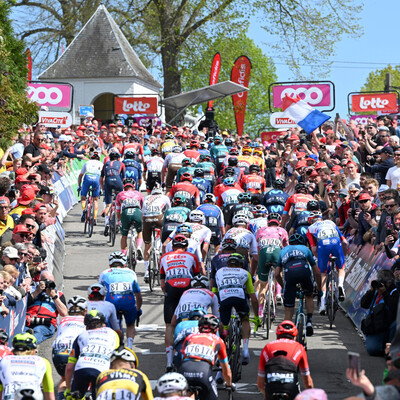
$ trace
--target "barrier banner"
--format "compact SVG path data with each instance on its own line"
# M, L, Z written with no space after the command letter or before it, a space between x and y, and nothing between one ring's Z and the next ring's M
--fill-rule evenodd
M26 310L27 298L25 297L16 303L15 307L9 307L9 311L10 311L8 315L4 317L0 316L0 329L4 329L8 333L9 337L9 346L11 346L12 338L15 334L23 332L25 328Z
M218 83L219 74L221 66L221 57L219 52L217 52L214 56L210 73L210 81L209 85L213 85L217 83ZM208 102L208 108L213 107L213 100L212 100Z

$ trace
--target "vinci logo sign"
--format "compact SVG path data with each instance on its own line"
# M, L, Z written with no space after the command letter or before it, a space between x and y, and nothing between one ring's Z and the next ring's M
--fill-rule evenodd
M372 93L370 94L355 94L351 96L352 110L354 112L375 112L398 113L397 95L394 93Z
M288 85L274 86L272 90L273 90L273 106L276 108L282 108L282 98L287 94L291 97L296 97L297 95L309 105L315 107L329 107L332 105L331 94L331 85L327 84L304 84L300 85Z
M154 115L158 114L158 102L157 97L115 97L114 108L116 114L139 114Z
M28 83L27 91L27 95L30 100L37 103L40 106L45 106L51 108L61 108L70 109L72 101L71 97L72 93L72 89L71 85L67 84L33 83Z

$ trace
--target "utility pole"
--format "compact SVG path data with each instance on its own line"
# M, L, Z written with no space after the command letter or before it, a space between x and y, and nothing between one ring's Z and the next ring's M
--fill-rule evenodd
M384 90L385 92L389 92L392 88L392 80L391 73L389 72L387 72L385 78L385 86Z

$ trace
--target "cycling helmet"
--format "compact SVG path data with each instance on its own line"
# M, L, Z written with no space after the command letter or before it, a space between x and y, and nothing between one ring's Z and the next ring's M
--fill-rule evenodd
M192 163L191 159L186 157L186 158L183 159L181 163L183 165L181 166L186 166L191 165L191 161Z
M222 249L228 249L226 248L236 249L237 247L237 243L235 239L231 238L226 238L222 241L221 245Z
M157 183L153 189L152 188L151 195L158 195L163 194L163 192L161 186Z
M315 211L320 210L320 205L318 201L316 200L310 200L307 204L307 211Z
M263 153L261 149L259 148L255 148L253 151L253 155L259 157L263 158L262 157Z
M235 185L236 181L233 177L227 177L223 180L223 184L229 186L231 186Z
M160 395L168 394L188 390L188 384L186 378L182 375L176 372L170 372L161 376L157 382L157 390Z
M84 318L84 325L90 329L93 329L97 327L106 323L106 319L104 315L104 314L97 310L93 309L86 314Z
M261 169L259 165L257 164L252 164L251 166L250 164L249 170L250 172L254 172L252 171L259 173L261 172Z
M219 319L215 316L211 314L206 314L200 319L198 324L199 332L204 333L214 333L218 330L219 324Z
M250 145L250 147L255 148L259 147L258 146L258 143L256 142L251 142Z
M179 234L183 234L183 235L187 234L191 235L193 231L191 226L187 224L180 224L176 229L176 233Z
M194 176L197 177L204 177L204 169L202 168L196 168L194 171Z
M182 235L176 235L172 241L172 246L175 247L187 247L189 243L186 237Z
M226 139L225 140L225 145L228 146L233 146L233 142L232 139L228 138Z
M185 204L185 199L181 196L176 194L173 198L172 203L175 206L181 206L179 205Z
M129 186L133 188L135 188L136 184L135 180L132 178L124 178L123 182L123 186L124 188Z
M197 320L204 316L205 314L204 310L201 308L196 308L192 310L191 310L189 314L189 320Z
M100 156L98 152L96 151L94 151L91 156L91 160L92 159L100 160Z
M230 157L228 160L228 165L232 167L236 167L238 164L238 158L236 157Z
M109 265L111 266L116 263L121 263L124 267L127 263L127 255L120 251L115 251L109 255Z
M218 136L215 136L214 141L215 144L217 145L222 143L222 137Z
M159 155L161 154L159 150L157 148L153 148L151 151L151 155L154 156Z
M88 288L88 295L89 299L93 298L94 293L98 293L102 296L104 296L107 294L107 290L105 286L101 284L97 283L92 285Z
M305 245L305 240L303 236L297 233L293 234L289 237L289 244L294 245L298 244L299 245Z
M276 225L280 225L281 223L281 215L277 213L272 213L270 214L269 214L267 218L268 218L268 226L273 223Z
M239 155L239 150L236 148L234 147L229 150L229 155Z
M120 154L117 149L113 148L110 151L109 155L109 159L112 160L118 160L120 158Z
M247 215L247 214L242 213L238 212L240 213L235 214L232 219L232 224L235 226L240 224L241 225L246 225L249 223L249 219Z
M210 159L210 155L206 154L201 154L199 158L200 163L201 162L205 161L209 161Z
M210 193L206 193L203 200L205 204L206 203L216 203L216 198L214 194Z
M192 222L196 222L202 224L206 223L205 222L205 215L203 211L199 210L192 210L189 215L189 220Z
M297 334L298 334L298 330L296 326L293 322L288 320L283 320L277 328L276 332L276 336L279 337L283 335L287 335L296 338Z
M135 152L134 152L130 150L129 150L124 154L124 158L127 159L134 159L136 155Z
M228 266L230 264L239 265L243 268L245 264L245 260L243 256L239 253L231 253L229 257L228 258L227 262Z
M14 396L14 400L43 400L43 394L40 388L35 386L30 383L24 383L20 385L19 385L15 392Z
M199 142L196 140L192 140L190 143L190 147L189 145L190 149L192 147L196 147L198 150L199 146Z
M206 142L200 142L200 149L208 149L208 143Z
M322 214L318 211L313 211L309 214L308 218L308 222L311 226L314 223L315 219L322 219Z
M286 185L284 180L282 179L276 179L273 184L274 189L279 189L283 190L284 189Z
M191 281L191 287L197 287L208 288L209 286L209 281L207 277L203 275L197 275L193 277Z
M254 206L252 210L254 217L261 217L265 216L268 212L265 206L259 204L255 206Z
M298 193L307 193L308 189L308 188L307 184L303 182L300 182L295 185L295 192Z
M244 146L242 149L242 154L244 154L246 152L251 153L252 151L251 147L247 146Z
M134 351L127 347L120 346L118 349L114 350L111 356L110 361L111 363L116 360L122 360L135 363L136 370L139 366L139 361L137 356Z
M33 350L37 348L37 340L34 335L28 332L23 333L15 335L12 340L12 344L13 350L22 351L29 350Z
M8 342L9 337L7 333L4 329L0 329L0 344L4 344Z
M71 312L73 308L79 308L83 311L87 309L87 302L85 298L81 296L77 295L75 295L68 300L68 305L67 303L68 309L68 311Z
M245 192L238 194L238 199L239 203L251 202L252 197L251 194L252 193Z
M224 170L223 175L224 173L224 177L233 177L235 175L235 171L233 167L231 166L227 166Z
M168 140L173 140L174 138L174 134L170 133L168 133L165 135L165 139Z
M193 178L191 174L188 172L184 172L181 176L181 177L180 181L182 182L187 181L192 182Z
M183 152L182 151L182 147L177 145L178 146L174 146L172 149L172 152L177 153Z

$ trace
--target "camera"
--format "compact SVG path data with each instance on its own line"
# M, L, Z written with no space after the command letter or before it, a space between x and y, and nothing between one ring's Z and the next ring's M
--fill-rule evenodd
M374 280L372 281L371 282L371 287L375 290L377 290L386 284L381 280Z
M54 290L56 289L56 285L55 282L52 281L48 279L47 279L43 282L45 282L45 288L47 289Z

